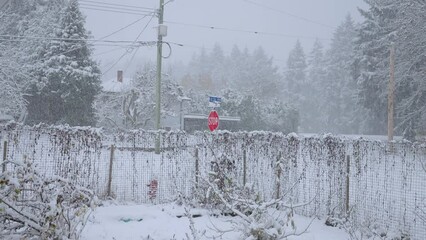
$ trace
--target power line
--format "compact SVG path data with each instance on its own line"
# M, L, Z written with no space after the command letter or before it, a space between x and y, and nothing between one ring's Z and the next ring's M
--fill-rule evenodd
M122 7L134 9L143 9L148 10L155 11L158 9L152 8L137 6L128 5L120 4L109 3L97 1L85 0L79 0L80 3L85 3L83 2L92 3L108 6L111 6Z
M144 46L153 45L151 44L156 44L156 41L141 41L119 40L113 40L91 39L78 39L60 38L48 37L34 36L30 36L8 35L0 35L1 40L8 41L24 41L29 39L38 40L60 41L77 42L89 42L92 44L105 43L116 44L136 44Z
M277 12L295 18L311 23L319 25L325 27L334 29L334 27L329 25L325 24L300 16L294 14L281 10L275 8L262 4L249 0L242 0L244 1L251 4L268 10Z
M147 17L148 16L143 16L145 17L140 18L133 22L113 32L112 33L105 36L101 38L101 40L105 39L113 35L114 35L119 32L126 29L131 26L137 23Z
M107 73L118 64L121 60L123 58L128 54L129 54L134 51L134 48L128 48L118 59L118 60L113 63L110 68L109 67L106 71L102 73L102 77L103 76ZM133 42L136 43L137 43L139 38L142 34L147 28L150 23L154 17L153 15L151 18ZM155 44L157 43L156 41Z
M139 39L142 34L146 29L150 23L153 19L153 17L151 17L151 18L142 30L137 37L135 41L139 40ZM133 54L126 67L124 70L125 71L127 71L128 68L131 62L132 62L136 55L139 49L138 47Z
M164 21L171 24L186 26L214 30L219 30L233 32L245 33L249 34L262 35L266 35L280 37L292 38L301 39L314 39L327 40L331 40L329 39L323 38L319 38L314 36L310 36L294 35L278 33L268 32L258 31L239 29L223 27L220 27L203 25L186 23L170 21Z
M93 10L98 11L106 12L121 13L133 15L144 16L148 16L155 15L155 13L147 14L140 13L127 11L110 10L97 8L92 7L88 7L80 6L81 9Z
M117 7L105 6L96 4L86 3L80 3L80 6L83 7L91 7L98 8L106 10L122 11L139 13L139 14L143 12L144 13L148 13L153 14L157 13L155 11L147 10L134 9L134 8L131 9L127 8Z

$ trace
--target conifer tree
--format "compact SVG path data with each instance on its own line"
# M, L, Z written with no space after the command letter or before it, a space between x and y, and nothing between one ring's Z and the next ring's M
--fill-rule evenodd
M50 124L65 123L72 125L94 125L96 121L93 106L94 99L100 90L100 72L97 63L91 59L92 50L90 44L86 41L90 38L84 26L85 20L79 9L79 5L77 0L71 0L62 14L60 27L56 34L56 40L48 42L42 52L42 64L37 70L36 75L41 82L45 82L45 86L40 88L33 84L30 92L29 103L29 123L45 122Z

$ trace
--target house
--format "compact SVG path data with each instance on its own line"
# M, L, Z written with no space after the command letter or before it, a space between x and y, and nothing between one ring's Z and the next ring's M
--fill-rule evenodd
M0 125L4 124L8 124L7 123L14 120L15 119L11 116L6 114L4 114L0 112Z

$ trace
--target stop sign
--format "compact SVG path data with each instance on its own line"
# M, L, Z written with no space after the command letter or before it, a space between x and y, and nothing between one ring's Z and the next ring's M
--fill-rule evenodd
M219 117L217 112L213 110L214 111L211 111L208 117L208 126L210 130L210 131L214 131L218 127L219 123Z

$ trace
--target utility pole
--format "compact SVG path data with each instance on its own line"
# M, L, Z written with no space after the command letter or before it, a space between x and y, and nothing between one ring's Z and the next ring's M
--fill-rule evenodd
M388 88L388 141L392 141L393 140L394 132L394 104L395 84L395 78L394 74L395 68L395 47L394 43L391 44L390 55L390 76Z
M158 32L157 53L157 74L156 95L156 116L155 127L158 132L161 129L161 122L160 124L161 116L161 78L162 72L161 74L162 68L162 42L163 34L161 34L160 29L163 23L164 5L164 0L160 0L160 5L158 15L159 13L158 20ZM158 134L155 145L155 153L158 154L160 153L160 134L158 133Z

